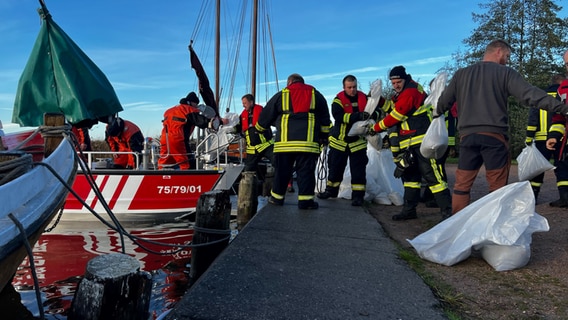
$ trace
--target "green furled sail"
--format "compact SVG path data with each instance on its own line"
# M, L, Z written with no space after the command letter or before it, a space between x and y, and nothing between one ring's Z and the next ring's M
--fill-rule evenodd
M39 1L43 8L38 10L43 22L29 59L19 80L12 118L12 122L25 126L38 126L43 124L43 113L63 113L70 124L81 126L90 126L101 120L105 123L108 115L113 115L123 110L116 94L108 79L95 64L52 19L42 0Z

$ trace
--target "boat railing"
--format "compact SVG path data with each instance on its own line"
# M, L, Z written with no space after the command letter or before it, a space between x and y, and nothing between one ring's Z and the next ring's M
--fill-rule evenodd
M91 170L111 168L108 166L112 163L113 155L125 154L128 155L133 154L135 161L135 169L141 169L141 158L143 154L135 152L125 152L103 151L82 151L83 156L82 161L86 160L86 164Z
M231 135L224 133L218 133L212 132L207 135L200 141L196 144L196 162L198 168L205 168L210 167L221 168L231 163L235 163L242 164L244 156L244 149L239 136ZM230 154L229 146L234 143L238 143L238 157L230 157L229 152Z

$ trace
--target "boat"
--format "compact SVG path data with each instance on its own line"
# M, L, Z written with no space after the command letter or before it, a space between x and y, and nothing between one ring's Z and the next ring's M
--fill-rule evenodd
M0 210L0 291L11 281L19 266L25 257L32 254L31 249L34 245L63 204L69 191L68 187L72 184L75 177L77 166L75 150L69 138L64 138L64 133L69 134L71 127L58 126L59 136L51 132L49 137L43 138L39 132L46 132L46 127L21 129L16 127L9 131L4 131L0 121L0 201L1 205ZM59 115L60 123L64 124L63 116Z
M79 174L73 186L79 197L69 195L63 211L74 217L87 217L94 212L111 211L124 219L129 218L151 217L155 214L166 215L171 214L176 217L183 217L194 213L200 195L211 190L235 190L241 172L244 167L243 160L246 156L244 141L232 129L233 122L213 132L196 128L197 134L195 149L196 168L187 170L156 170L159 153L159 144L155 140L147 139L142 154L136 155L137 165L134 170L125 170L109 169L110 154L106 152L84 152L83 157L87 159L84 174ZM227 116L232 117L237 123L239 115L229 113L232 99L232 90L225 90L221 87L219 33L220 35L220 11L221 1L215 0L215 18L204 17L212 11L203 10L198 21L216 21L215 62L215 91L211 87L210 82L201 61L193 47L194 39L189 43L190 62L198 80L199 93L205 106L210 107L217 118L220 114L219 110L222 102L226 103ZM257 28L253 28L250 44L252 71L249 92L256 94ZM251 25L258 25L259 0L253 0ZM225 77L235 80L234 66L228 65ZM238 44L231 48L234 55L239 55ZM226 61L236 61L240 58L230 57ZM230 93L226 98L221 95L221 91ZM273 82L278 92L278 80ZM208 7L209 1L204 1L204 7ZM246 24L238 20L237 26ZM247 6L247 1L243 1L242 5ZM235 32L242 35L242 30ZM233 32L237 29L227 28ZM265 25L264 31L270 27ZM241 19L246 19L244 14Z

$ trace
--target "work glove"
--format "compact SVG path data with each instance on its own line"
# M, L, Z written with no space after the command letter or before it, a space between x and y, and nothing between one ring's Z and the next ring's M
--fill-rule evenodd
M383 149L387 149L390 148L390 143L388 135L385 135L382 140L382 147Z
M367 127L367 135L373 136L377 134L379 132L375 131L374 126L373 124L372 124Z
M329 142L328 134L321 134L319 140L319 144L321 145L326 146L330 143Z
M534 138L530 137L526 137L526 138L525 142L527 146L531 146L534 141Z
M370 114L367 112L363 112L361 113L360 114L360 120L364 121L370 119Z

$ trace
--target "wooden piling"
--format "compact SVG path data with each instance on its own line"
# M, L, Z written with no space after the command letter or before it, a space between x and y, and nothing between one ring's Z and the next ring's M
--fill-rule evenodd
M254 171L246 171L241 174L241 179L239 185L239 189L237 207L237 229L240 231L249 221L252 217L256 214L258 205L258 197L257 192L258 180Z
M268 166L266 170L265 177L262 187L262 196L266 197L269 196L272 188L274 175L274 167L272 166Z
M94 320L111 319L132 320L149 318L149 308L152 286L151 276L148 272L140 271L140 263L134 258L125 254L113 253L95 257L88 262L85 275L78 287L73 299L68 319Z
M230 226L231 204L229 190L213 190L202 194L198 200L196 211L196 219L192 244L193 244L191 257L190 286L202 275L221 252L225 249L229 242L230 236Z
M63 137L62 133L57 135L48 135L44 137L44 155L46 158L58 147ZM44 125L49 126L56 127L65 125L65 118L63 114L55 113L45 113L44 116Z

